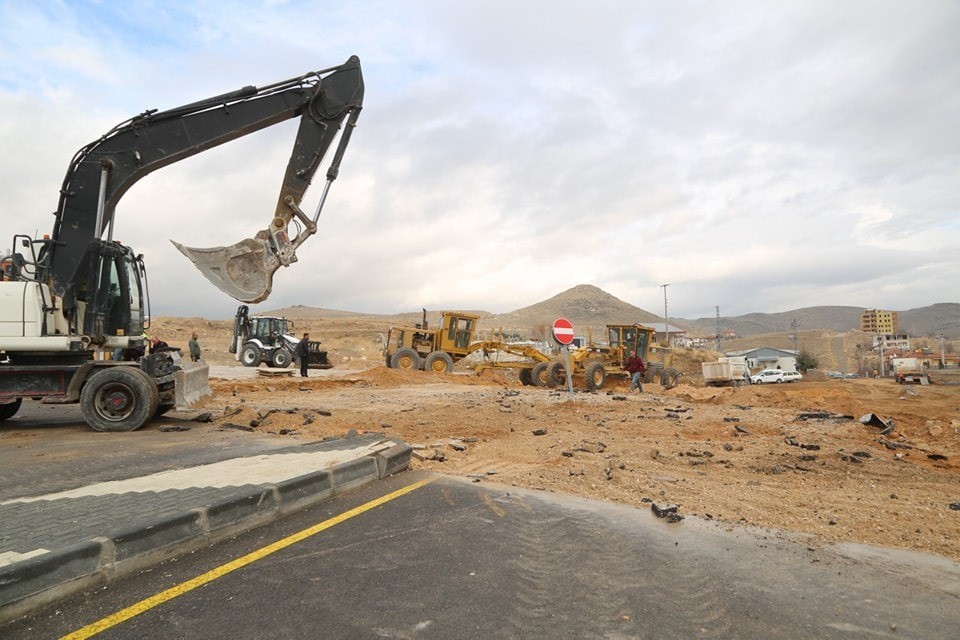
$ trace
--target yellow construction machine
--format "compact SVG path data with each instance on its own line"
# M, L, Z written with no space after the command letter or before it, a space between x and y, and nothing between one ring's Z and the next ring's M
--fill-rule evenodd
M665 370L663 363L652 363L647 361L655 329L639 324L607 324L607 344L596 344L590 335L587 345L571 351L569 355L573 377L584 379L584 387L589 391L599 390L603 387L608 376L630 376L624 368L631 351L635 351L647 365L647 372L644 378L647 382L660 375L661 383L666 385L663 377ZM547 386L563 386L566 382L566 367L562 359L554 359L547 365L544 377Z
M526 385L547 386L546 374L551 358L530 345L508 343L501 337L493 336L488 340L475 341L479 315L457 311L442 311L439 328L429 329L426 312L424 308L422 321L413 327L395 326L389 330L383 352L386 367L411 370L422 369L439 373L452 371L454 363L474 353L480 352L482 359L473 369L478 373L486 369L517 369L521 381Z
M442 311L440 328L430 329L427 322L426 312L424 308L422 322L413 327L397 326L390 328L383 353L387 367L392 368L412 370L423 369L436 372L452 372L454 362L471 353L470 346L474 339L478 315L462 312Z

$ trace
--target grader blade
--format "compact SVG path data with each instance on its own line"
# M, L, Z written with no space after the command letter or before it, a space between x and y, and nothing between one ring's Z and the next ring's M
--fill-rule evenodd
M228 247L193 248L171 241L200 271L209 281L222 291L237 300L248 303L256 303L265 300L271 292L273 275L281 265L280 261L270 252L268 240L256 237L245 239Z

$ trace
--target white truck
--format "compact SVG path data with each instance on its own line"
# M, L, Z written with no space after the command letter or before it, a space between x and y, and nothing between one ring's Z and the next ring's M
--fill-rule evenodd
M715 362L702 362L702 373L707 386L729 386L738 387L745 384L750 384L749 369L743 357L721 357Z
M929 380L926 368L920 359L913 357L905 358L891 358L890 363L891 369L898 384L914 384L929 385Z

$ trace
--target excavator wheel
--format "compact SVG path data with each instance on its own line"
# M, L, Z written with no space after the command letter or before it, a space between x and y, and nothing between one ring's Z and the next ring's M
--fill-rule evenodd
M563 362L559 361L549 362L546 382L546 386L551 387L564 386L566 383L566 370Z
M533 366L531 373L531 379L534 385L544 387L548 386L547 381L547 370L549 362L540 362Z
M156 385L148 375L138 368L131 366L114 366L104 368L92 374L82 388L80 399L80 409L85 420L94 430L104 432L123 432L136 430L157 414L159 406L159 393Z
M22 402L22 398L17 398L14 400L4 404L0 404L0 421L3 421L13 417L20 409Z
M529 386L534 384L532 380L531 373L531 369L527 368L523 368L525 369L520 369L518 374L521 384L525 386Z
M256 367L260 364L262 357L260 349L254 344L248 344L243 347L240 359L243 365L249 367Z
M412 349L408 348L404 348L399 350L392 356L391 361L392 368L408 370L417 370L421 368L421 361L419 353Z
M433 351L425 358L424 371L432 371L438 373L451 373L454 365L452 357L448 353L441 351Z
M585 370L585 386L588 391L595 391L600 389L604 386L606 373L604 366L602 362L594 362L588 364Z

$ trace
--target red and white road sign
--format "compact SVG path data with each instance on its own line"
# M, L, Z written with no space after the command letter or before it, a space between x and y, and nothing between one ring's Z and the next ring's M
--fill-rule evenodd
M571 322L565 318L562 317L555 320L553 324L553 335L558 342L564 345L568 345L572 343L574 338L574 330Z

